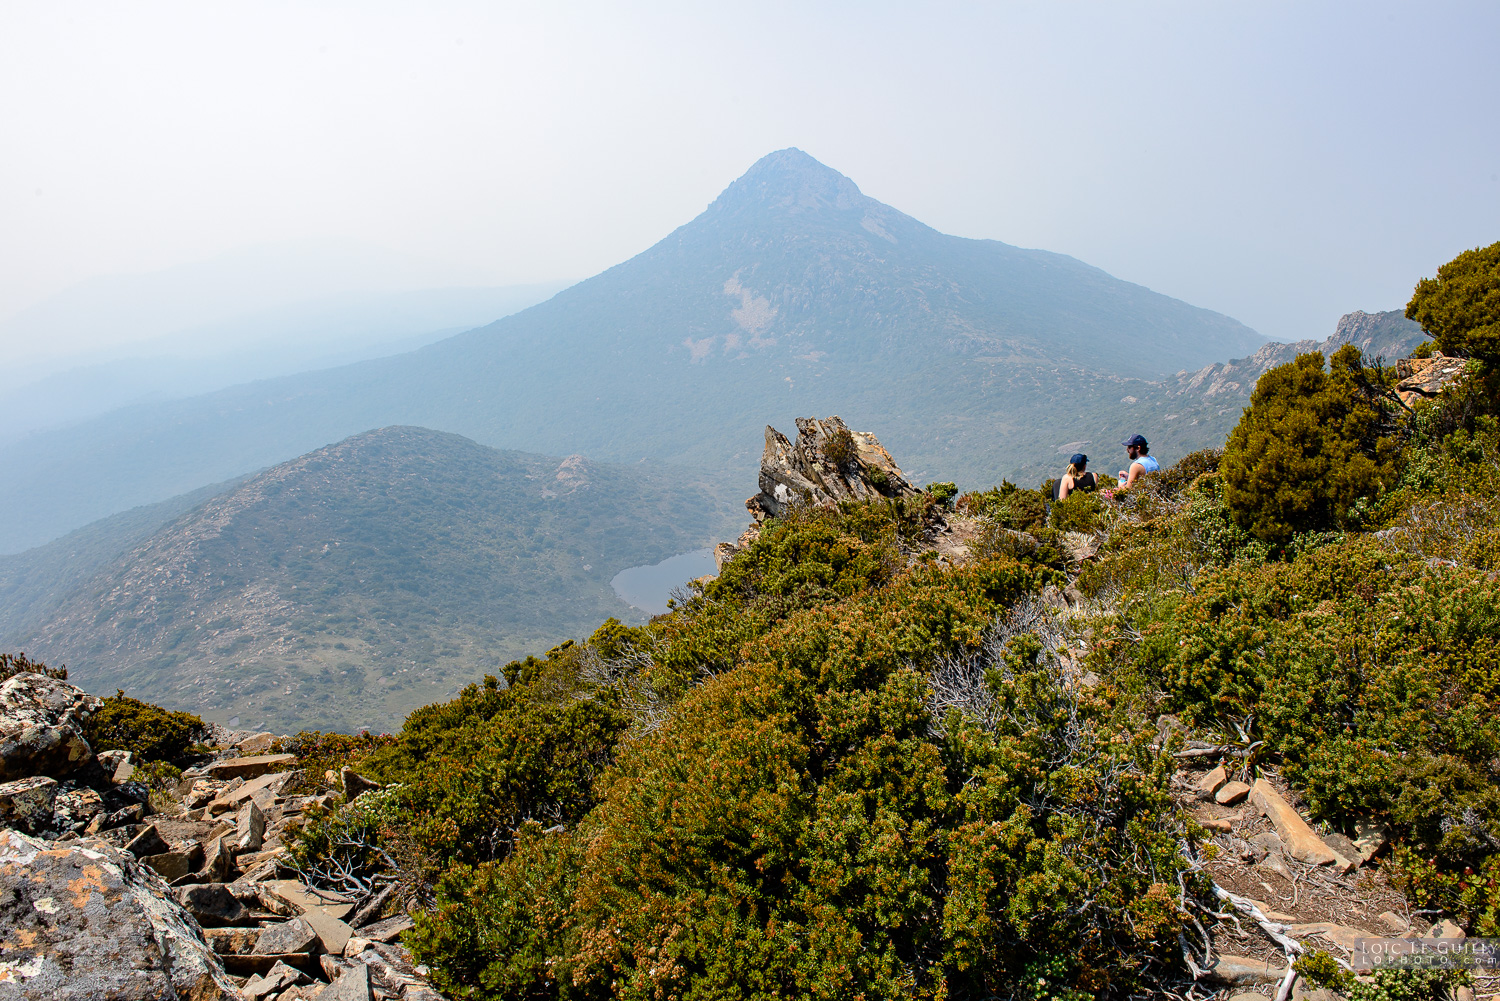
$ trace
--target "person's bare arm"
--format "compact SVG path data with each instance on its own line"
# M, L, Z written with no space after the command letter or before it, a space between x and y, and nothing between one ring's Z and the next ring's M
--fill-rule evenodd
M1074 481L1069 477L1065 475L1061 480L1059 485L1058 496L1059 501L1065 500L1074 487Z
M1144 473L1144 468L1140 462L1136 461L1130 464L1128 479L1125 485L1126 490L1132 488L1137 481Z

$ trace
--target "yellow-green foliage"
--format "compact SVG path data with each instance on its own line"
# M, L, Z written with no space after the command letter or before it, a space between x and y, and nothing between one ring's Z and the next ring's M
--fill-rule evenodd
M1025 977L1051 985L1052 994L1129 987L1150 967L1177 962L1179 842L1185 830L1166 793L1172 765L1128 715L1066 686L1040 642L1023 628L997 639L994 630L1048 575L1003 557L953 569L896 559L900 523L877 507L808 513L775 525L684 605L642 631L607 624L587 644L557 651L512 692L477 689L414 717L396 747L412 746L411 758L386 757L384 776L432 784L436 757L456 759L442 790L411 800L418 825L450 861L409 942L445 988L479 997L966 996L1012 990ZM533 807L486 817L495 832L481 853L471 806L496 784L473 764L486 754L514 769L548 741L567 752L535 769ZM971 701L933 712L930 671L976 671ZM508 713L533 721L529 730L481 731L464 744L459 719L499 720ZM591 798L568 800L564 792L589 787L582 763L596 768ZM444 824L462 835L442 842Z
M174 763L182 761L203 732L204 725L199 717L187 713L167 710L118 693L105 699L103 707L85 720L85 736L94 751L113 750L127 750L140 762L163 761Z
M1268 543L1287 543L1298 532L1329 530L1351 525L1356 505L1395 485L1398 443L1381 435L1383 420L1380 401L1371 397L1359 383L1359 352L1347 345L1332 358L1330 371L1325 371L1323 355L1313 352L1299 356L1294 362L1273 368L1260 378L1242 418L1228 440L1222 462L1226 502L1237 524Z
M1406 316L1416 321L1433 337L1437 348L1447 354L1474 357L1492 366L1500 359L1500 241L1489 246L1466 251L1438 269L1436 278L1420 280L1406 309Z
M59 680L67 680L67 667L51 668L40 662L30 660L24 652L14 654L0 653L0 682L21 673L36 673Z
M958 509L967 513L989 518L1002 527L1017 531L1034 532L1045 525L1050 490L1043 488L1032 490L1021 488L1005 480L999 487L963 494L957 502Z

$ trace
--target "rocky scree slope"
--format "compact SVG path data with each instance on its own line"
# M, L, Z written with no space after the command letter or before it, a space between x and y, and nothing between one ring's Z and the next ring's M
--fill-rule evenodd
M0 767L8 779L0 787L0 998L30 1001L63 998L177 998L200 1001L441 1001L395 938L412 925L388 890L355 897L314 889L286 867L285 837L309 815L379 789L354 774L311 776L291 769L293 755L268 753L272 734L201 733L234 741L200 756L198 765L153 794L127 751L94 753L83 733L102 702L59 678L24 671L0 683Z

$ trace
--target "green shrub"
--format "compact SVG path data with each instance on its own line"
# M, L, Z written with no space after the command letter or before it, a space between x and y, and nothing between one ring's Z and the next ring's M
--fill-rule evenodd
M822 451L825 458L836 467L845 467L854 461L857 455L857 450L851 432L845 428L839 428L826 437L822 443Z
M204 735L204 724L198 716L169 710L125 696L121 690L114 696L104 699L102 708L84 722L84 736L95 751L124 750L131 752L135 760L142 763L157 761L180 763L186 759L192 746Z
M1489 246L1465 251L1438 269L1437 278L1420 280L1406 309L1406 317L1421 324L1424 330L1433 337L1436 347L1446 354L1477 358L1492 369L1500 359L1500 241Z
M952 482L938 482L929 484L926 488L927 493L931 496L934 502L945 507L951 507L958 494L958 489L956 484Z
M476 997L986 996L993 993L1062 997L1131 985L1145 968L1177 962L1177 841L1183 830L1166 794L1173 763L1149 751L1150 732L1118 739L1132 725L1103 702L1078 702L1037 640L1023 633L986 642L992 618L1038 587L1040 576L1006 559L954 569L916 565L891 580L759 625L741 644L735 667L688 689L660 724L621 744L594 786L600 799L573 827L519 826L510 853L490 864L452 866L439 882L435 909L421 915L409 942L442 987ZM955 654L986 695L935 717L928 672ZM704 596L651 628L664 648L680 644L743 590L736 585L713 601ZM751 605L769 597L751 588Z
M1034 532L1045 524L1051 491L1045 489L1029 490L1018 487L1008 481L1003 481L1000 487L965 494L956 502L959 509L968 513L993 519L1000 527L1022 532Z
M388 735L377 735L366 732L353 735L315 731L301 731L295 736L279 740L272 746L275 753L291 753L297 756L297 767L304 773L299 787L310 791L326 782L325 773L331 771L337 774L346 766L359 770L364 762L375 750L392 742L393 738Z
M1053 503L1050 519L1050 526L1059 531L1071 531L1089 534L1102 530L1106 521L1106 511L1104 502L1098 492L1075 490L1068 497Z
M1376 497L1384 487L1396 485L1397 444L1379 434L1385 423L1378 401L1368 399L1356 376L1359 360L1357 349L1346 345L1332 358L1331 371L1325 371L1323 356L1316 352L1301 355L1293 362L1272 369L1260 378L1247 409L1228 440L1222 462L1226 502L1238 525L1265 541L1284 544L1296 533L1341 528L1349 524L1351 511L1360 499Z
M66 667L51 668L42 663L31 660L23 652L14 654L0 653L0 682L21 673L35 673L58 680L66 680L68 676Z

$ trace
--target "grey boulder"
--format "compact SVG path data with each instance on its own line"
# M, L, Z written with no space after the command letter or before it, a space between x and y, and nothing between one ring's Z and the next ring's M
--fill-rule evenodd
M103 998L137 1001L176 997L193 1001L239 1001L240 993L218 958L205 944L196 923L179 905L164 882L125 853L98 842L60 845L7 830L0 832L0 926L7 928L7 943L0 965L0 999L62 999L68 1001Z
M103 706L103 701L61 680L33 673L20 673L0 683L0 782L41 775L61 779L93 762L94 755L83 734L83 720Z

